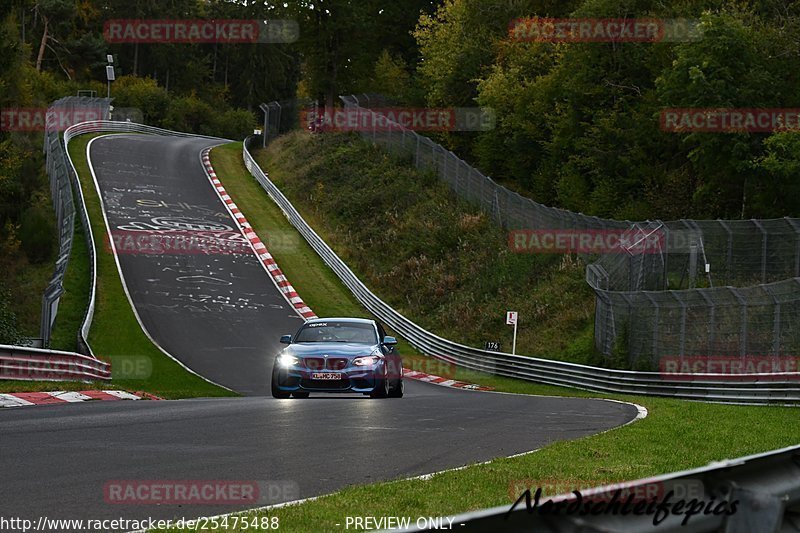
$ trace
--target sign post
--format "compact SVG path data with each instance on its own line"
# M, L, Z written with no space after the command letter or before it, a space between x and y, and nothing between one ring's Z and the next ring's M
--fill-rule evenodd
M107 98L110 98L110 86L112 81L115 81L115 72L113 64L114 60L113 55L109 54L108 53L107 58L108 65L106 66L107 88Z
M512 355L515 355L516 343L517 332L518 318L518 312L514 311L507 311L506 318L506 324L514 326L513 338L512 347Z

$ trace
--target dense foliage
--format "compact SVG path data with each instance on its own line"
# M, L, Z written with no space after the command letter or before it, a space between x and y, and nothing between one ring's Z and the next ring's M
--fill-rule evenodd
M800 103L796 73L800 58L800 20L797 3L772 0L733 2L714 0L665 3L648 0L519 1L511 0L448 0L434 15L422 18L416 32L423 60L416 73L430 105L468 106L478 104L494 108L499 115L496 129L476 136L445 139L470 157L483 171L547 204L609 217L628 219L695 217L749 218L800 215L800 188L795 170L800 153L795 133L671 133L660 130L659 113L664 108L797 108ZM700 20L702 39L688 42L632 43L567 43L519 42L509 37L508 23L515 18L534 15L553 17L631 18L635 17L686 18Z
M485 133L438 133L435 138L502 183L547 204L607 217L636 219L775 217L800 215L800 143L795 132L735 133L672 133L661 130L658 117L664 108L799 108L800 19L796 0L680 0L670 3L647 0L309 0L243 2L224 0L0 0L0 108L44 107L57 98L88 89L104 96L106 55L113 54L118 77L111 88L116 108L137 108L149 125L240 139L260 121L260 102L305 97L331 106L341 94L376 92L413 106L489 106L497 112L497 127ZM40 133L0 131L0 251L5 259L45 264L52 259L52 230L47 183L42 167ZM703 38L684 42L632 43L558 43L517 41L509 34L509 24L518 17L685 18L699 21ZM285 43L108 43L103 34L104 24L113 19L188 19L291 20L299 25L299 39Z

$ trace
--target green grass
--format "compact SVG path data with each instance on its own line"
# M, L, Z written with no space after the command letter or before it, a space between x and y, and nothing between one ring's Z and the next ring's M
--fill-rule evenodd
M90 266L86 240L79 217L76 216L76 222L72 250L63 283L64 291L59 303L58 313L51 337L50 348L59 350L72 351L77 351L77 335L82 323L88 302L90 286Z
M86 145L95 135L84 135L70 142L70 154L79 174L90 217L97 256L97 292L95 313L89 336L89 342L99 359L112 362L113 388L147 392L168 399L199 397L235 396L236 394L210 383L186 370L159 350L147 337L139 326L123 288L112 253L107 250L105 243L106 230L98 197L86 159ZM0 382L2 389L8 391L108 388L110 383L49 383L45 389L41 383L11 382ZM119 371L124 368L123 361L131 361L142 364L140 376L122 378ZM77 327L81 319L72 324ZM74 333L66 331L65 337ZM80 283L76 276L75 285Z
M704 465L712 461L752 454L795 444L800 441L800 424L796 424L798 413L797 408L770 406L732 406L647 397L611 395L612 399L637 403L646 407L650 413L646 419L602 434L550 445L535 453L515 458L502 458L485 465L474 465L462 470L443 473L428 480L399 480L347 488L335 494L302 504L253 514L279 517L281 531L341 531L346 516L440 516L500 505L511 505L511 488L520 485L571 485L581 487L635 479ZM289 230L289 224L241 164L240 145L230 145L212 150L212 158L217 174L234 200L265 242L269 235ZM596 393L544 385L460 370L458 377L494 387L499 391L558 396L597 397ZM291 260L291 253L282 257L276 248L275 256L282 269L295 286L308 279L330 280L327 268L318 256L304 253L302 244L296 252L298 260ZM326 295L339 298L327 301L326 314L365 314L347 299L346 289L329 286L320 296L298 291L314 309L314 298ZM536 401L531 401L531 408L536 409Z

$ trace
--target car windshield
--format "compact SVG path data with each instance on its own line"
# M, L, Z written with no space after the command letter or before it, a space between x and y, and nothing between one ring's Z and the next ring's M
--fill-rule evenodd
M374 328L371 324L365 323L341 322L317 322L306 325L302 328L295 337L294 342L340 342L370 344L376 344L377 340Z

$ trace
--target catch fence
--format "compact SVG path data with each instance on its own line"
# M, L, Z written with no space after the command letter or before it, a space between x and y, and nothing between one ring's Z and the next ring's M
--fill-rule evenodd
M374 116L358 123L375 124L382 122L391 126L360 131L361 136L390 152L410 159L416 167L432 169L457 195L480 207L506 230L627 230L640 236L657 236L661 245L656 249L631 244L613 252L591 256L585 278L596 293L595 344L599 351L619 364L633 368L655 370L664 357L735 355L745 357L800 355L800 219L746 220L691 220L634 222L611 220L542 205L502 186L436 142L383 117L380 121ZM341 96L348 113L373 114L388 103L377 95Z

